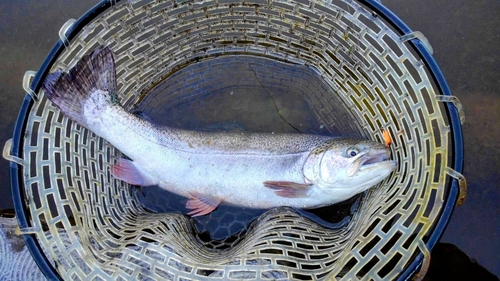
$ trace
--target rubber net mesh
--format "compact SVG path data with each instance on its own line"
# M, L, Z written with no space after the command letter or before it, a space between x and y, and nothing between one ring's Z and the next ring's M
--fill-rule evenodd
M52 71L69 69L83 56L100 45L109 45L115 55L120 100L129 111L144 99L155 84L189 64L212 57L238 54L306 66L312 69L335 90L335 94L317 96L315 91L304 93L322 124L332 132L339 121L331 118L335 110L344 110L357 121L353 126L365 137L382 142L381 127L387 128L393 138L392 153L398 164L397 170L379 185L356 200L355 212L340 228L326 228L286 207L269 210L253 222L239 237L222 249L208 246L199 239L193 224L186 215L171 213L153 213L138 203L135 189L111 176L108 169L121 155L115 148L86 129L69 120L40 93L40 99L32 106L24 135L24 187L31 225L44 252L62 277L71 280L160 280L252 279L257 280L312 280L333 278L358 279L370 278L388 280L397 277L415 256L425 250L425 242L441 212L447 189L451 142L449 124L444 108L434 97L439 94L427 67L409 44L400 40L401 35L369 9L353 1L273 0L157 1L122 1L112 6L81 30L55 62ZM193 93L214 76L200 77L195 81L188 74L179 80L184 87L175 94ZM281 81L293 81L286 73L275 75Z

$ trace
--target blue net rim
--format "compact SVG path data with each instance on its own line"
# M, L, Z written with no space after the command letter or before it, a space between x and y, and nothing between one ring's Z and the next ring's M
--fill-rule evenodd
M426 246L431 250L440 239L450 219L459 195L459 189L458 180L453 179L443 208L440 217L427 241ZM451 122L451 131L453 138L453 168L456 172L462 173L463 167L463 141L462 130L458 110L450 103L446 103L446 111ZM25 214L29 213L25 204L23 203L25 199L20 189L20 183L22 179L22 172L18 163L10 162L10 175L14 206L20 229L30 227ZM452 96L451 91L437 63L432 55L418 39L413 39L408 42L425 62L429 69L431 75L436 82L441 95ZM42 272L50 280L62 280L56 270L43 253L41 247L37 241L34 234L24 234L23 237L32 256ZM23 141L22 134L26 127L29 112L34 102L30 95L26 94L15 124L11 154L19 158L22 154L21 150ZM69 42L89 23L106 10L122 0L102 0L76 21L65 34ZM357 2L372 10L394 28L403 35L413 32L404 22L377 0L361 0ZM65 46L62 40L58 41L49 53L32 81L31 88L34 92L38 92L43 81L57 58L64 51ZM409 265L399 276L397 280L407 280L417 273L423 261L423 254L421 253L414 258Z

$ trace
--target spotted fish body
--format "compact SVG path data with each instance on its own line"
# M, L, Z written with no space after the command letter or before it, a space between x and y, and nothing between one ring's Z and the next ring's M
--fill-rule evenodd
M186 206L192 215L204 215L215 209L220 202L252 208L269 208L279 206L289 206L303 208L312 208L341 202L371 187L386 178L396 167L395 161L388 160L391 152L383 145L372 141L333 138L325 136L297 134L198 132L158 126L125 111L119 104L116 97L116 83L114 62L112 52L105 46L82 58L68 73L50 73L43 86L46 96L69 117L105 139L131 159L119 159L111 169L112 175L129 183L142 186L155 185L188 198Z

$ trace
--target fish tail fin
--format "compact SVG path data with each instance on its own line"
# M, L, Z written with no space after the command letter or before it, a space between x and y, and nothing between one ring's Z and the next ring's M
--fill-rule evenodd
M59 71L48 75L44 81L42 87L48 99L52 101L63 113L81 125L88 127L89 119L97 117L98 114L108 107L119 104L116 94L116 76L114 58L111 50L107 47L100 47L82 58L67 74Z

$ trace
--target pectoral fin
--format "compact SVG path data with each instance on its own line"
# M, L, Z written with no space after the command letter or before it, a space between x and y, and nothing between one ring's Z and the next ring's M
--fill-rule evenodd
M137 167L133 161L121 158L117 160L116 164L110 168L111 175L130 184L134 185L145 186L155 185L156 183L148 174Z
M207 195L196 193L190 193L189 199L186 203L186 208L192 210L187 214L193 216L193 217L205 215L211 212L216 209L218 205L222 202L222 199L218 197Z
M307 197L309 191L312 185L313 184L300 183L284 181L265 181L264 184L265 187L275 190L275 194L282 197L289 198L298 198Z

